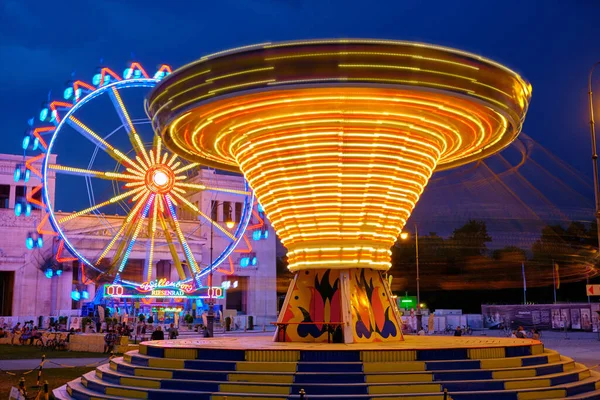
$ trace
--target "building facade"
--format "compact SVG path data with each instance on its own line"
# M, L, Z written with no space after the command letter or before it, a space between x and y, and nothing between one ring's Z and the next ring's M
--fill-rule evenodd
M32 174L28 182L15 182L13 175L16 166L23 162L22 156L1 154L0 159L0 292L0 316L28 317L74 315L86 300L102 299L102 293L95 293L102 288L98 282L82 284L83 273L78 261L68 260L73 257L65 249L61 253L60 274L48 277L44 268L58 255L57 238L45 234L43 247L30 250L25 246L26 239L36 228L44 216L42 210L34 209L29 216L15 214L15 205L39 185L39 179ZM236 249L214 270L213 285L224 287L224 296L216 301L216 307L231 314L252 315L258 325L276 320L276 239L273 231L261 210L254 204L248 228ZM68 227L70 241L83 256L92 260L114 236L115 227L120 226L124 215L83 215L73 220ZM199 266L206 267L212 259L216 259L228 240L214 230L214 226L183 208L178 208L177 214L181 228ZM204 213L220 223L230 219L239 224L242 203L238 195L206 190L190 194L187 199ZM158 236L156 240L151 276L152 280L163 278L174 282L180 279L164 237ZM133 247L122 278L133 281L141 281L148 268L146 260L147 235L142 231ZM209 169L198 169L189 181L208 186L243 190L245 183L239 175L221 174ZM55 197L54 174L48 177L48 193L51 203ZM86 299L73 300L73 292L85 293ZM182 308L191 308L192 302L183 302ZM70 213L56 212L59 217Z

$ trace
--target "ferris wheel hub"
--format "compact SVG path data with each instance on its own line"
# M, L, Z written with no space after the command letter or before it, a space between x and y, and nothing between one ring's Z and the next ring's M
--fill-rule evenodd
M160 164L152 167L147 170L146 175L146 180L145 178L146 185L151 192L158 193L167 193L171 191L174 185L175 181L175 174L172 169L165 165Z

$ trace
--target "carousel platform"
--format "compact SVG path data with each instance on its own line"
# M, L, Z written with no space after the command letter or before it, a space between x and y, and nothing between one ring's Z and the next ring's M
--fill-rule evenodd
M568 398L577 399L600 399L600 375L569 358L547 349L539 341L523 339L437 336L425 337L407 336L405 342L393 343L343 344L274 342L268 336L255 337L170 340L143 342L138 351L130 352L54 391L58 399L199 399L212 400L267 399L276 400L299 399L301 390L305 391L307 399L401 399L442 400L447 389L447 399L516 400Z

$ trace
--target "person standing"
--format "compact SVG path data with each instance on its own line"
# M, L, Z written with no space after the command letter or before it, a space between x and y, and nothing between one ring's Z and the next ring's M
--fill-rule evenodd
M21 333L21 324L19 321L13 328L11 333L12 333L11 341L11 345L14 345L14 340L16 336L17 335Z
M169 340L170 339L177 339L178 334L178 330L177 329L174 325L175 324L171 323L170 326L168 333Z

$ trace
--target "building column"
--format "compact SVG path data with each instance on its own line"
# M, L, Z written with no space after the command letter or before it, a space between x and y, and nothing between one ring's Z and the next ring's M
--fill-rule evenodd
M10 185L9 200L9 207L10 209L14 209L16 201L16 186L12 184Z

